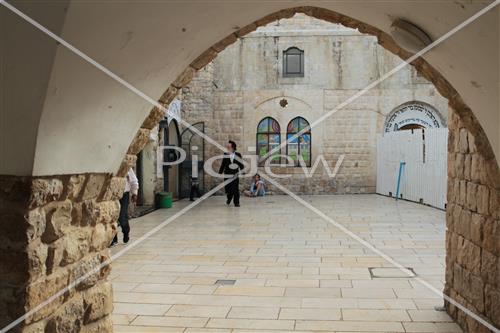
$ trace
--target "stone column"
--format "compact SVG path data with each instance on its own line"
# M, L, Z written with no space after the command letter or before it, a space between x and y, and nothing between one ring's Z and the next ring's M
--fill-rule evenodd
M450 112L449 120L448 191L446 246L446 278L445 293L455 300L495 325L500 328L500 172L494 156L487 156L478 149L481 145L487 144L467 130L455 112ZM450 315L468 332L490 332L485 327L448 302L446 308Z
M108 174L82 174L50 177L26 177L0 176L0 324L2 328L87 273L97 268L110 257L108 247L116 230L116 222L119 211L119 200L124 188L124 178L114 177ZM108 265L97 270L86 279L52 301L14 328L11 332L111 332L112 293L111 284L107 279L110 269Z

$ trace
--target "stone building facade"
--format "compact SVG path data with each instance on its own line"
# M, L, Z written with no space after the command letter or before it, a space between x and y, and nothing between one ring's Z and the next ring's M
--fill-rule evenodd
M197 72L190 84L182 89L182 118L190 123L204 122L206 134L223 144L229 139L236 141L242 154L253 155L259 149L256 135L259 122L266 117L272 117L280 126L280 142L285 142L288 123L296 117L302 117L310 124L340 106L340 110L313 127L311 134L311 166L321 158L333 169L342 154L344 158L336 178L329 177L321 162L311 177L306 177L301 167L270 167L275 174L291 174L290 178L280 179L280 182L296 193L309 194L354 193L374 193L376 184L376 142L392 112L405 103L426 105L441 127L446 127L448 108L447 100L440 95L432 84L417 74L413 67L408 66L373 87L361 97L342 108L342 103L359 92L371 83L383 78L384 74L401 63L401 59L379 46L376 38L346 27L313 18L303 14L298 14L291 18L279 20L260 28L240 39L220 53L215 60ZM303 75L288 77L285 72L284 55L291 47L303 51ZM218 148L208 143L205 147L205 159L220 153ZM221 181L205 176L204 189L210 189ZM284 146L280 154L286 154L287 150ZM314 168L307 168L310 173Z

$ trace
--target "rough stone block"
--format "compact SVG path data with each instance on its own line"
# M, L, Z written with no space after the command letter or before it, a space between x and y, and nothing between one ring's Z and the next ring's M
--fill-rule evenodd
M189 67L184 70L171 85L179 89L187 85L192 79L196 72L196 68L195 70L194 68L189 66Z
M37 280L29 284L26 288L26 308L30 309L35 307L54 295L58 292L66 287L69 283L69 272L66 270L60 270L48 276ZM50 303L39 310L26 320L29 323L45 318L52 313L62 304L69 293L65 293L64 295L61 295Z
M217 57L218 52L214 49L210 48L204 52L190 64L190 66L197 70L200 70Z
M454 165L455 169L455 173L456 177L460 179L464 179L464 170L465 160L465 156L464 154L456 153L455 156L455 161Z
M28 237L28 241L31 242L37 238L41 237L44 232L46 228L46 214L44 208L39 207L29 211L27 217L28 227L26 231Z
M96 284L102 277L101 256L99 253L92 253L87 256L81 260L78 264L71 266L70 271L71 281L73 281L77 284L75 286L77 290L84 290L89 288Z
M48 207L46 208L47 212L46 219L47 219L46 226L45 230L41 238L43 242L47 243L51 243L62 237L71 224L72 216L72 204L70 200L65 200L67 201L53 203Z
M282 19L290 18L296 14L298 10L301 10L298 8L292 8L288 9L284 9L266 16L254 22L258 26L263 26L276 21ZM302 9L306 10L304 6Z
M471 160L472 158L470 154L466 154L465 156L464 163L464 173L463 175L464 179L468 180L469 182L471 179Z
M466 128L461 128L459 132L459 137L458 148L460 152L461 153L466 154L469 152L468 137L468 132Z
M45 264L47 259L48 249L47 245L37 242L29 245L27 250L28 258L28 268L30 277L33 281L45 275L46 273L46 268Z
M89 244L89 237L90 229L84 231L84 227L74 231L63 239L62 244L63 249L62 258L60 264L61 266L65 266L76 262L83 257L89 252L90 245Z
M481 256L482 256L481 263L481 276L484 282L493 286L500 290L500 257L499 257L488 251L483 249Z
M112 288L111 283L107 282L103 282L98 284L97 284L83 293L83 297L85 310L84 319L84 323L87 324L95 321L106 316L106 315L111 314L113 308L112 293Z
M103 187L107 180L112 175L106 174L90 174L87 181L85 185L85 190L84 188L83 194L80 199L81 201L86 200L94 199L98 197L103 189Z
M500 220L492 218L486 218L483 227L483 248L500 257Z
M465 180L461 180L460 182L459 191L459 198L458 203L463 206L465 206L467 201L467 183Z
M462 209L460 213L460 217L459 218L455 223L455 229L454 231L463 237L468 239L470 234L471 220L471 213L470 211L466 209Z
M138 156L134 155L127 154L121 164L118 171L117 170L116 176L121 177L125 177L127 174L129 169L133 167L135 164Z
M84 312L83 299L81 295L75 295L60 308L57 311L47 322L47 324L45 328L45 332L58 333L79 333L83 325L83 318Z
M129 146L127 153L128 154L136 155L137 154L142 150L149 140L150 130L144 128L140 128Z
M110 178L109 182L105 187L105 191L102 192L102 196L100 197L99 197L98 201L111 201L118 200L122 197L125 187L126 179L123 177L114 177Z
M466 207L467 209L472 211L476 211L476 207L477 203L476 204L477 196L477 191L478 185L474 183L468 182L467 181L466 190Z
M114 200L112 201L108 201L102 202L98 204L99 210L99 214L98 218L96 222L100 223L107 224L115 223L118 219L120 208L120 204L118 200Z
M473 213L471 214L470 227L470 240L474 243L479 246L482 246L483 238L483 226L485 222L485 218L481 215L479 214Z
M478 154L473 154L471 158L471 180L474 182L479 183L484 176L482 176L482 173L484 173L484 161L480 155Z
M489 192L490 192L488 187L484 185L479 185L477 189L477 212L484 215L488 215L489 211Z
M67 199L73 200L78 198L80 195L83 188L84 188L87 175L71 175L69 179L67 185L66 194L67 192Z
M79 333L94 333L109 332L113 332L113 324L112 319L110 315L108 315L94 322L89 323L85 325Z
M83 208L83 203L81 202L77 202L72 205L71 218L71 225L76 226L84 225L82 224Z
M471 274L470 277L470 285L469 300L472 305L477 309L480 314L484 311L484 292L485 284L480 276L474 275L476 274Z
M485 308L486 316L492 320L492 323L498 327L500 326L500 290L490 285L486 285L485 292Z
M31 190L30 205L31 208L39 207L44 205L52 201L56 201L60 198L63 193L64 189L64 185L62 179L52 178L47 179L45 178L37 178L32 180Z
M459 205L453 205L451 213L452 219L453 231L457 232L457 228L459 228L458 224L460 223L460 217L462 213L462 207Z
M218 52L220 52L224 50L225 48L234 43L237 41L237 36L234 34L230 34L230 35L213 45L212 48Z
M55 242L48 247L47 257L45 265L46 265L46 269L47 275L49 275L53 273L60 265L62 258L63 249L61 245L60 247L60 242Z
M144 121L140 128L144 128L149 129L151 130L156 127L161 120L165 117L165 112L163 108L160 108L155 106L151 111Z
M467 137L468 145L468 149L470 153L474 153L477 152L477 149L475 141L476 141L474 135L471 134L473 133L468 132L468 139Z
M459 236L457 244L457 261L460 265L464 267L473 274L480 275L481 259L481 248L463 237Z
M499 190L491 189L490 192L489 211L490 213L493 218L500 219L500 192Z
M178 96L179 92L179 88L176 87L172 85L170 85L167 89L162 95L158 101L166 107ZM160 113L161 111L163 118L165 114L164 110L160 109L157 108ZM154 126L153 127L157 125L157 121ZM141 126L144 127L146 126Z
M447 156L447 173L449 178L453 178L457 177L456 173L455 160L456 158L454 153L448 153Z
M236 31L235 30L235 34L239 37L242 37L250 33L251 32L255 31L258 27L256 23L252 23L248 25L241 28Z
M105 225L100 223L96 225L93 229L91 239L91 251L99 251L103 249L108 247L112 240L114 236L114 231L111 225Z

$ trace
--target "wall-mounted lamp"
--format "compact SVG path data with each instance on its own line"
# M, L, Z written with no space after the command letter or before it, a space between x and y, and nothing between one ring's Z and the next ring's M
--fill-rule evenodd
M401 19L397 19L392 22L391 28L391 34L394 39L398 44L409 52L416 53L432 43L432 39L430 37L426 32L416 25L406 20Z

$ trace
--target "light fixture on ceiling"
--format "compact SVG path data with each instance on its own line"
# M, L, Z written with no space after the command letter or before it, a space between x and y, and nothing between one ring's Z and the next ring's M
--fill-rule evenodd
M426 32L416 25L406 20L402 19L397 19L392 22L391 28L391 35L398 44L409 52L416 53L432 43L432 39L430 37Z

